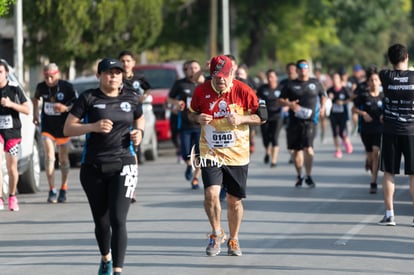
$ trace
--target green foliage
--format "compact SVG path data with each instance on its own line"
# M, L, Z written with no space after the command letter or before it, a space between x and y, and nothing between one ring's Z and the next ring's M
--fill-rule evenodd
M396 0L391 2L386 0L368 1L353 1L333 0L332 3L331 15L335 20L337 31L337 35L340 41L338 44L326 44L321 49L323 53L319 55L320 60L329 68L337 68L341 65L350 65L358 63L368 66L374 64L381 66L385 64L385 53L390 44L398 42L405 44L412 43L413 26L409 22L409 13L411 9L410 1L404 0Z
M78 68L82 68L105 56L117 57L120 50L127 49L139 52L151 46L155 41L162 29L162 16L161 9L163 0L98 0L94 1L76 0L61 1L55 0L24 0L24 18L26 25L28 37L25 46L25 58L31 64L38 64L41 58L47 58L66 67L71 60L75 60Z
M10 6L12 6L15 2L15 0L0 0L0 17L7 15L9 11Z
M232 53L238 57L239 62L253 67L258 64L279 69L289 62L304 58L321 63L326 71L338 68L343 65L350 67L357 62L364 65L377 64L381 66L386 62L384 54L389 45L396 42L407 44L410 49L413 45L413 25L411 0L380 0L374 1L352 0L282 0L278 1L252 0L230 0L230 34L232 41ZM201 61L208 59L210 0L69 0L65 1L51 0L24 0L24 18L27 36L25 47L25 58L32 64L38 64L41 59L46 57L64 66L74 59L79 69L103 56L116 56L120 50L128 49L138 53L146 50L148 62L157 62L195 58ZM221 50L222 36L222 18L221 1L217 0L219 10L217 15L218 21L217 48Z

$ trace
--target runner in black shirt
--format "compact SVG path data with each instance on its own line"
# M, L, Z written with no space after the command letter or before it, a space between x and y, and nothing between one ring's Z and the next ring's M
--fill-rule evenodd
M141 142L144 132L145 121L142 112L142 107L139 101L139 95L134 91L121 89L123 67L119 60L105 57L98 65L98 77L100 81L100 88L84 91L74 105L66 121L64 130L65 134L69 136L86 134L86 139L80 173L80 180L88 199L95 224L95 234L102 257L99 274L111 274L113 265L114 272L122 272L127 243L126 219L130 204L137 184L138 170L134 148Z
M333 86L328 89L327 94L330 99L332 103L332 107L330 111L330 119L332 132L334 141L335 151L334 156L337 158L342 158L342 150L340 140L342 140L342 144L344 145L345 149L348 154L352 153L353 147L350 140L348 136L347 123L349 116L348 102L350 101L351 96L350 91L347 87L343 86L339 73L332 74Z
M267 122L261 125L262 139L266 152L264 163L268 164L271 156L270 165L272 167L277 167L277 162L279 150L279 146L278 143L280 131L283 124L281 112L281 106L278 105L278 99L281 92L278 86L278 78L275 70L271 69L266 72L267 83L259 87L257 94L259 100L265 100L268 114Z
M76 92L71 83L64 80L59 79L60 75L59 69L55 63L51 63L45 67L43 72L45 80L37 85L34 97L32 100L34 109L33 120L35 124L41 123L42 138L45 151L45 170L49 186L48 203L65 202L68 182L68 176L70 168L69 155L69 145L70 139L63 134L63 126L69 110L77 96ZM54 175L55 159L55 145L58 149L59 157L59 163L61 171L61 185L58 197L55 185ZM39 119L39 107L42 100L42 104L41 119Z
M311 175L314 155L313 147L313 143L315 136L316 127L320 111L322 116L325 108L326 94L322 86L319 81L309 76L309 63L304 59L297 61L298 78L289 82L282 90L279 100L280 104L289 107L289 123L287 129L288 150L294 150L294 161L297 174L297 178L296 187L301 187L304 180L302 173L303 166L305 169L306 177L305 182L310 187L316 187Z
M409 176L410 186L410 192L414 203L414 112L413 108L414 104L414 71L408 70L408 51L406 47L400 44L395 44L388 49L388 56L389 60L393 66L393 70L382 70L379 75L381 80L384 94L384 130L382 139L381 154L381 169L384 173L382 182L386 212L383 218L380 222L381 225L395 225L393 203L393 199L395 188L394 175L399 173L402 154L404 157L404 173Z
M149 94L150 85L142 73L134 73L133 69L136 63L136 60L132 52L128 51L122 51L119 55L119 59L123 65L125 71L123 75L123 86L127 89L132 89L136 91L140 96L141 94L140 100L141 104ZM137 146L137 152L138 163L141 164L143 163L143 158L141 148L141 146ZM132 201L135 202L135 200Z
M18 211L19 209L18 201L16 196L18 180L19 176L18 171L18 156L20 148L20 144L22 139L21 134L21 123L19 113L29 114L30 110L26 97L24 95L22 90L16 85L9 83L8 78L8 73L9 71L7 63L0 61L0 91L1 95L0 106L0 143L2 146L5 153L5 157L8 176L9 191L8 204L9 211ZM3 183L1 180L0 189L0 210L4 210L3 191ZM3 156L0 154L0 179L3 180L2 169Z
M379 88L381 84L377 70L367 70L367 88L366 92L360 92L353 101L354 105L352 109L353 112L359 115L359 128L360 136L365 148L367 162L371 168L371 172L370 193L374 195L377 191L377 180L379 164L379 157L381 142L381 138L383 130L382 118L383 108L383 93L381 93Z
M281 92L285 86L291 81L297 79L296 63L292 62L289 62L286 66L286 70L287 78L284 79L279 82L279 86L278 88ZM281 110L282 119L284 128L287 128L289 119L289 107L285 106L283 106ZM293 158L293 150L289 150L290 157L288 162L291 164L294 163ZM287 139L287 131L286 133L286 141Z
M178 123L177 127L179 132L180 137L181 157L185 160L187 167L185 173L185 177L187 180L191 180L191 185L192 189L199 189L198 181L201 172L200 167L196 166L193 176L192 170L191 155L191 151L194 145L195 154L199 154L200 125L195 123L188 118L188 108L190 105L193 94L196 87L199 83L199 78L200 64L195 60L190 60L185 62L184 66L184 72L186 77L176 81L169 93L168 102L175 108L179 110L178 115Z

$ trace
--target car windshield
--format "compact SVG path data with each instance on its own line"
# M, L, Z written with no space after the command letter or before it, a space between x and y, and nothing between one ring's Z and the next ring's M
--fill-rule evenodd
M170 89L173 85L174 83L177 79L177 75L175 70L174 69L166 68L141 68L135 71L141 73L142 73L150 84L152 89Z
M96 80L89 80L91 81L73 82L72 81L72 85L73 85L75 89L79 94L89 89L93 89L98 87L99 86L99 82Z

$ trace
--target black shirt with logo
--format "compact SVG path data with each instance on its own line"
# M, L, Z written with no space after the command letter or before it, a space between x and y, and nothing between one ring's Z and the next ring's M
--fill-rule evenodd
M19 112L14 109L6 107L0 105L0 133L5 137L9 139L12 138L21 138L21 123L19 115ZM27 101L27 100L22 90L18 86L14 85L9 82L6 86L0 89L1 97L3 98L8 97L12 101L17 104L21 104Z
M191 121L188 116L188 107L190 106L192 97L197 84L192 82L187 78L183 78L176 81L171 89L169 93L169 97L173 99L181 101L181 100L185 102L185 107L183 111L179 112L178 117L178 130L184 130L199 129L200 127L199 125Z
M136 91L139 95L141 95L146 91L151 88L151 87L149 83L146 79L143 74L138 73L134 73L131 78L123 78L123 83L124 87L128 89L132 89Z
M384 95L380 92L378 96L374 96L370 94L368 90L364 92L360 92L354 100L354 107L366 112L372 118L372 122L367 122L362 118L359 119L360 130L362 134L363 133L371 134L376 133L382 133L383 129L383 125L380 120L380 118L383 112L383 101Z
M317 124L318 120L320 107L319 101L321 97L326 96L326 94L321 84L316 78L311 78L307 81L302 81L298 79L292 80L286 83L281 92L280 98L284 98L290 101L294 101L298 100L298 104L303 107L312 111L310 117L305 119L297 117L291 108L289 111L289 116L290 122L300 121L303 120L312 121Z
M122 159L124 164L135 164L135 151L130 136L134 121L143 115L142 106L139 102L139 95L134 91L130 90L121 92L117 97L110 97L106 95L98 88L88 90L82 93L71 109L70 113L79 119L83 119L84 123L93 123L103 119L110 119L113 123L113 127L110 133L103 133L93 132L86 134L86 138L82 160L82 163L94 164L98 164L111 161L115 159Z
M413 108L414 104L414 71L404 70L382 70L379 75L382 83L384 98L384 112L383 116L384 122L384 133L399 135L414 135L414 112Z
M39 100L42 97L41 127L42 132L46 132L57 138L64 137L63 130L64 124L67 116L67 112L62 113L56 112L52 109L55 103L60 103L64 105L69 106L76 100L77 94L72 84L64 80L58 80L57 85L52 87L47 86L44 81L37 85L34 97Z
M268 120L266 121L274 121L278 120L281 116L281 106L277 105L278 100L281 93L281 92L278 86L274 89L270 88L271 87L267 84L262 84L257 91L257 95L260 101L261 100L265 100L268 113Z

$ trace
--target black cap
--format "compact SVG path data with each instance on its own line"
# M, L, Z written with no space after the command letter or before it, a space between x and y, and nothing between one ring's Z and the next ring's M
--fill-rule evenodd
M117 68L124 72L124 69L121 62L119 60L112 58L105 58L101 60L98 65L98 72L99 74L103 72L113 68Z

